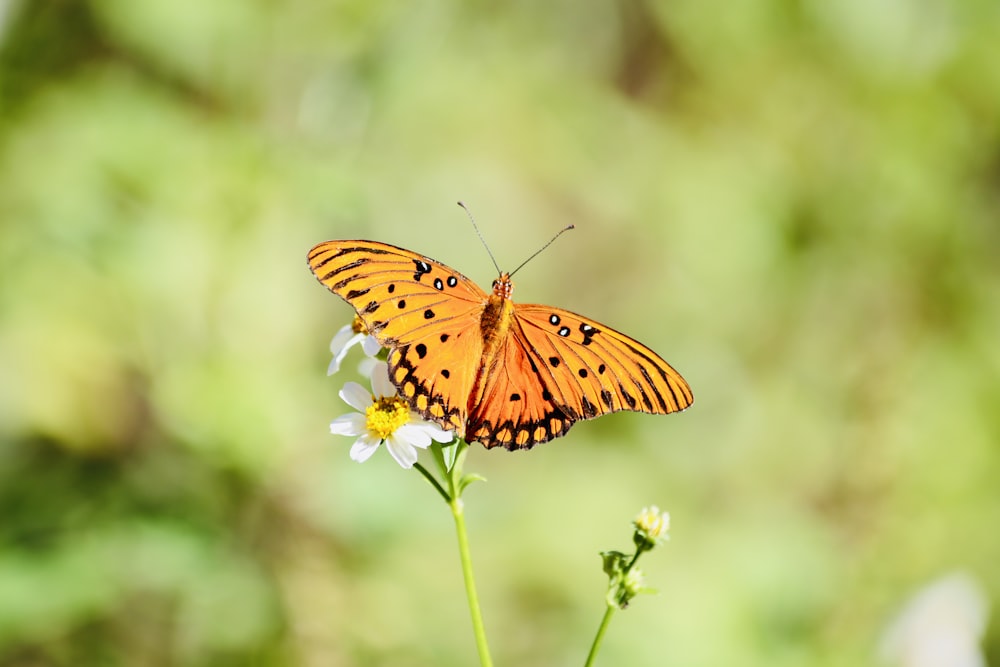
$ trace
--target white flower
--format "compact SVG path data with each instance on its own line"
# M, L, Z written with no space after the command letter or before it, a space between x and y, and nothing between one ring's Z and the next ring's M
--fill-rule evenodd
M331 433L357 437L350 453L352 459L359 462L367 460L384 441L390 454L404 468L411 468L417 460L416 448L427 448L432 441L447 443L454 440L454 434L424 420L399 397L388 376L387 364L381 361L376 363L372 376L372 392L368 392L360 385L354 382L347 382L338 395L350 406L359 411L336 418L330 425Z
M647 544L645 548L651 548L660 542L669 539L668 534L670 523L670 516L668 512L661 512L657 506L653 505L642 509L633 522L640 539Z
M330 351L333 356L328 367L327 375L334 375L339 369L342 361L351 347L360 343L365 354L369 357L374 357L382 347L377 339L368 333L363 323L356 314L352 323L344 326L334 336L330 344Z

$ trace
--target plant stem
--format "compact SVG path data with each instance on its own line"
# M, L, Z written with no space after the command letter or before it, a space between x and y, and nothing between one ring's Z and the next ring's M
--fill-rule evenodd
M414 463L413 467L418 470L439 493L445 501L450 503L451 499L448 493L441 485L436 478L419 463Z
M606 609L586 660L585 667L591 667L599 650L605 632L610 622L612 616L618 607L612 604L607 604ZM622 570L622 576L627 575L634 566L642 553L647 549L639 546L629 562Z
M478 600L473 572L461 498L453 498L449 502L455 521L464 581L480 662L483 667L492 667L492 662L489 652L486 635Z
M451 461L446 458L441 445L434 442L431 449L447 489L418 462L413 466L431 483L448 504L454 517L464 582L481 667L493 667L490 655L476 589L464 516L463 504L460 496L469 479L463 482L462 468L468 445L464 440L459 439L454 445L455 449Z
M585 667L592 667L594 661L600 648L601 643L605 632L616 609L614 605L607 605L603 616L585 663Z

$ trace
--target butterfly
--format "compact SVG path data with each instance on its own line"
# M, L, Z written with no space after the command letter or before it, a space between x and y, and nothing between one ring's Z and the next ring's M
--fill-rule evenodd
M489 294L460 273L428 257L381 242L358 240L333 240L318 244L308 254L308 265L320 282L354 308L367 330L388 350L389 378L413 409L469 442L477 441L489 448L526 449L565 434L575 422L622 410L661 414L681 411L693 403L693 392L680 374L648 347L611 328L583 316L552 306L514 303L511 299L513 288L509 273L501 272Z

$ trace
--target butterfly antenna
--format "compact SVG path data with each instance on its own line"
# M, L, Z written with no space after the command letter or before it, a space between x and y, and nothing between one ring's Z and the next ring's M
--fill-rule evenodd
M457 201L458 205L464 209L468 216L477 234L494 264L494 265L498 273L502 273L490 249L478 227L471 212L463 201Z
M510 272L511 277L530 261L548 247L560 236L567 231L574 229L575 225L571 224L561 230L548 242L519 265L515 270Z

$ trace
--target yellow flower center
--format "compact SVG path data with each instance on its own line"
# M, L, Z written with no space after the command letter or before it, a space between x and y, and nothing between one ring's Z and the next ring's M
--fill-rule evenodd
M388 397L373 397L373 404L366 409L366 425L369 432L384 440L390 436L399 428L410 421L409 408L398 396Z
M661 512L656 506L644 508L635 519L634 524L638 530L642 531L651 539L656 540L666 535L669 529L669 514Z
M368 329L360 317L356 313L353 319L351 325L352 330L355 334L360 333L368 334L369 333Z

